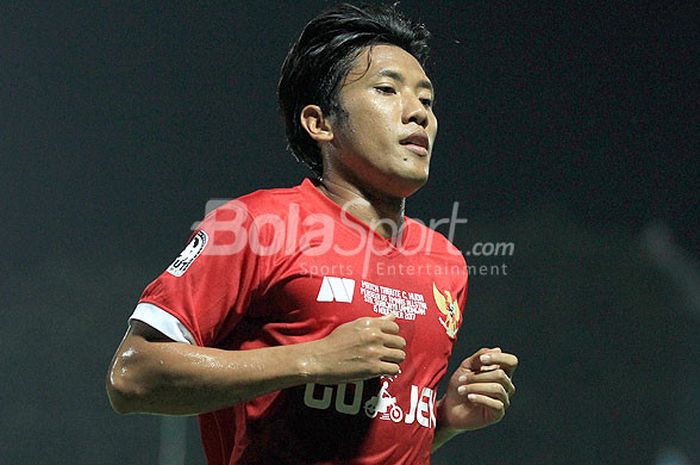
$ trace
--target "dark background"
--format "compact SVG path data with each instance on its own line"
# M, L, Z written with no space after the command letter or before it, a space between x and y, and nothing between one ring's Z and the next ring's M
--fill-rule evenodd
M525 2L505 1L401 2L403 12L425 23L433 33L431 77L437 88L440 129L428 186L408 202L408 215L427 220L449 215L454 201L469 224L458 227L455 243L465 252L476 242L514 242L513 256L467 257L472 265L507 265L507 274L472 276L465 322L455 352L455 361L483 346L500 345L522 359L515 380L519 391L507 416L499 425L455 439L435 456L435 464L700 464L700 304L698 174L698 80L699 8L696 2ZM105 372L141 290L178 254L209 198L232 198L259 188L294 185L309 173L288 154L274 90L285 51L307 21L329 2L20 2L0 5L0 205L5 247L0 265L3 323L0 327L0 464L58 463L158 464L162 418L151 416L118 416L111 411L103 388ZM188 420L187 463L203 463L193 420Z

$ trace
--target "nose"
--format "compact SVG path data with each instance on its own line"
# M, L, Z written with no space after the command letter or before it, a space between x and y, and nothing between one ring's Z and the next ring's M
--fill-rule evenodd
M407 124L413 121L424 128L427 128L429 120L428 116L428 111L424 105L416 95L410 94L404 98L403 113L403 123Z

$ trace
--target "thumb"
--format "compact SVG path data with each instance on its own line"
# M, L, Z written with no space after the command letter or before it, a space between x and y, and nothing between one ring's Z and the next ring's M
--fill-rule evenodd
M482 348L467 358L461 363L460 368L472 371L478 371L483 364L480 360L480 356L486 353L494 351L500 351L500 349Z
M386 315L381 316L380 319L384 320L393 321L396 319L396 314L392 312Z

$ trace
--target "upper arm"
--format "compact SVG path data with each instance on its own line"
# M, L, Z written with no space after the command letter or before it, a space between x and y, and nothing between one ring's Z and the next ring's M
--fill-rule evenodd
M110 379L119 372L118 368L123 367L135 361L142 360L148 357L150 343L176 342L169 338L158 330L147 324L138 320L131 320L128 330L116 352L110 366Z
M150 342L176 342L161 332L144 322L134 319L130 321L130 325L125 340L138 338Z

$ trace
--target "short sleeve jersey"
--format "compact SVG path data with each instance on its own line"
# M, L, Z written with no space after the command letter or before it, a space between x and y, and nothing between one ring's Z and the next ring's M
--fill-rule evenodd
M186 248L162 275L147 286L139 302L153 305L175 317L190 332L197 345L241 351L323 339L341 324L363 317L374 317L394 313L407 347L399 375L336 385L311 384L277 391L231 407L198 416L204 448L209 465L254 464L351 464L428 464L436 423L436 387L444 374L461 321L467 293L467 270L463 255L439 233L406 217L397 242L392 243L326 197L308 178L294 188L260 190L227 203L205 217Z

